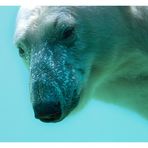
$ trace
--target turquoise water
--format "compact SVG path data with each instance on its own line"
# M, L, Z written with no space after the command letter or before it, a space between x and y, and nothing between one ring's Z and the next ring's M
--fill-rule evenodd
M114 105L108 104L94 100L90 100L84 109L74 114L69 115L66 119L61 122L57 123L43 123L35 119L33 113L32 107L29 98L29 90L28 86L29 80L29 74L21 59L18 55L17 50L13 44L13 34L14 32L16 15L19 7L0 7L0 21L1 19L0 28L0 93L0 141L36 141L34 142L51 141L148 141L148 120L141 117L135 113L120 107Z

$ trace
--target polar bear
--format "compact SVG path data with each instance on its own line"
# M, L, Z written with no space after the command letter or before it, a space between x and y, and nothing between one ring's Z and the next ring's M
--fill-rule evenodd
M109 102L125 106L138 112L145 116L148 116L148 34L148 11L147 7L99 7L89 6L85 7L67 6L54 6L50 7L46 6L38 6L40 7L24 8L20 8L17 19L16 31L15 32L15 43L21 56L30 70L30 84L31 100L36 118L44 122L58 122L65 118L79 103L84 102L88 99L93 97Z

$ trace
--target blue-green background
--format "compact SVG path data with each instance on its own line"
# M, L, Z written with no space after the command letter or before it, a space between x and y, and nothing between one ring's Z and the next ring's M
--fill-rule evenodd
M66 119L61 122L57 123L43 123L35 119L33 113L32 107L29 98L29 74L26 68L18 54L17 50L13 44L13 34L14 32L16 15L19 7L7 7L1 6L0 9L0 141L33 141L37 142L46 141L108 141L148 141L148 120L141 117L137 114L124 108L119 107L111 104L107 104L100 101L90 100L88 104L84 108L84 109L74 114L69 115Z

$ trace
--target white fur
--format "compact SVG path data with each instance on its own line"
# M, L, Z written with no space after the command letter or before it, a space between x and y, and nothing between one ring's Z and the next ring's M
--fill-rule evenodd
M126 106L143 114L143 115L148 117L148 23L147 19L148 13L148 9L144 7L77 7L41 7L33 9L26 9L22 8L19 13L18 19L18 23L16 33L16 43L20 40L25 36L27 31L31 32L32 30L36 30L34 35L35 37L39 36L40 28L48 26L52 33L52 27L56 17L60 13L65 10L71 12L77 16L75 20L71 19L72 23L77 23L82 27L78 31L80 34L81 40L81 45L86 46L84 52L92 51L93 56L91 57L90 70L87 82L85 88L85 93L84 97L91 97L93 96L106 101ZM37 27L40 22L43 27Z

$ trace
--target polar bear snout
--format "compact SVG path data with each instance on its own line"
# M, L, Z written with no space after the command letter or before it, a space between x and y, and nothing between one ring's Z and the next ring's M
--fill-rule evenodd
M61 46L51 47L51 45L42 43L43 44L36 46L37 47L32 50L31 54L30 67L30 83L31 101L34 109L35 117L41 120L42 121L51 122L55 122L60 121L66 117L77 105L80 99L80 96L81 88L79 83L81 82L80 75L81 74L78 69L71 61L73 59L68 52L68 49Z
M55 122L60 120L63 113L62 104L62 99L63 97L61 92L57 85L56 86L54 82L50 83L49 80L46 79L46 84L42 79L39 79L32 81L31 88L31 99L34 112L35 118L39 119L44 122Z

